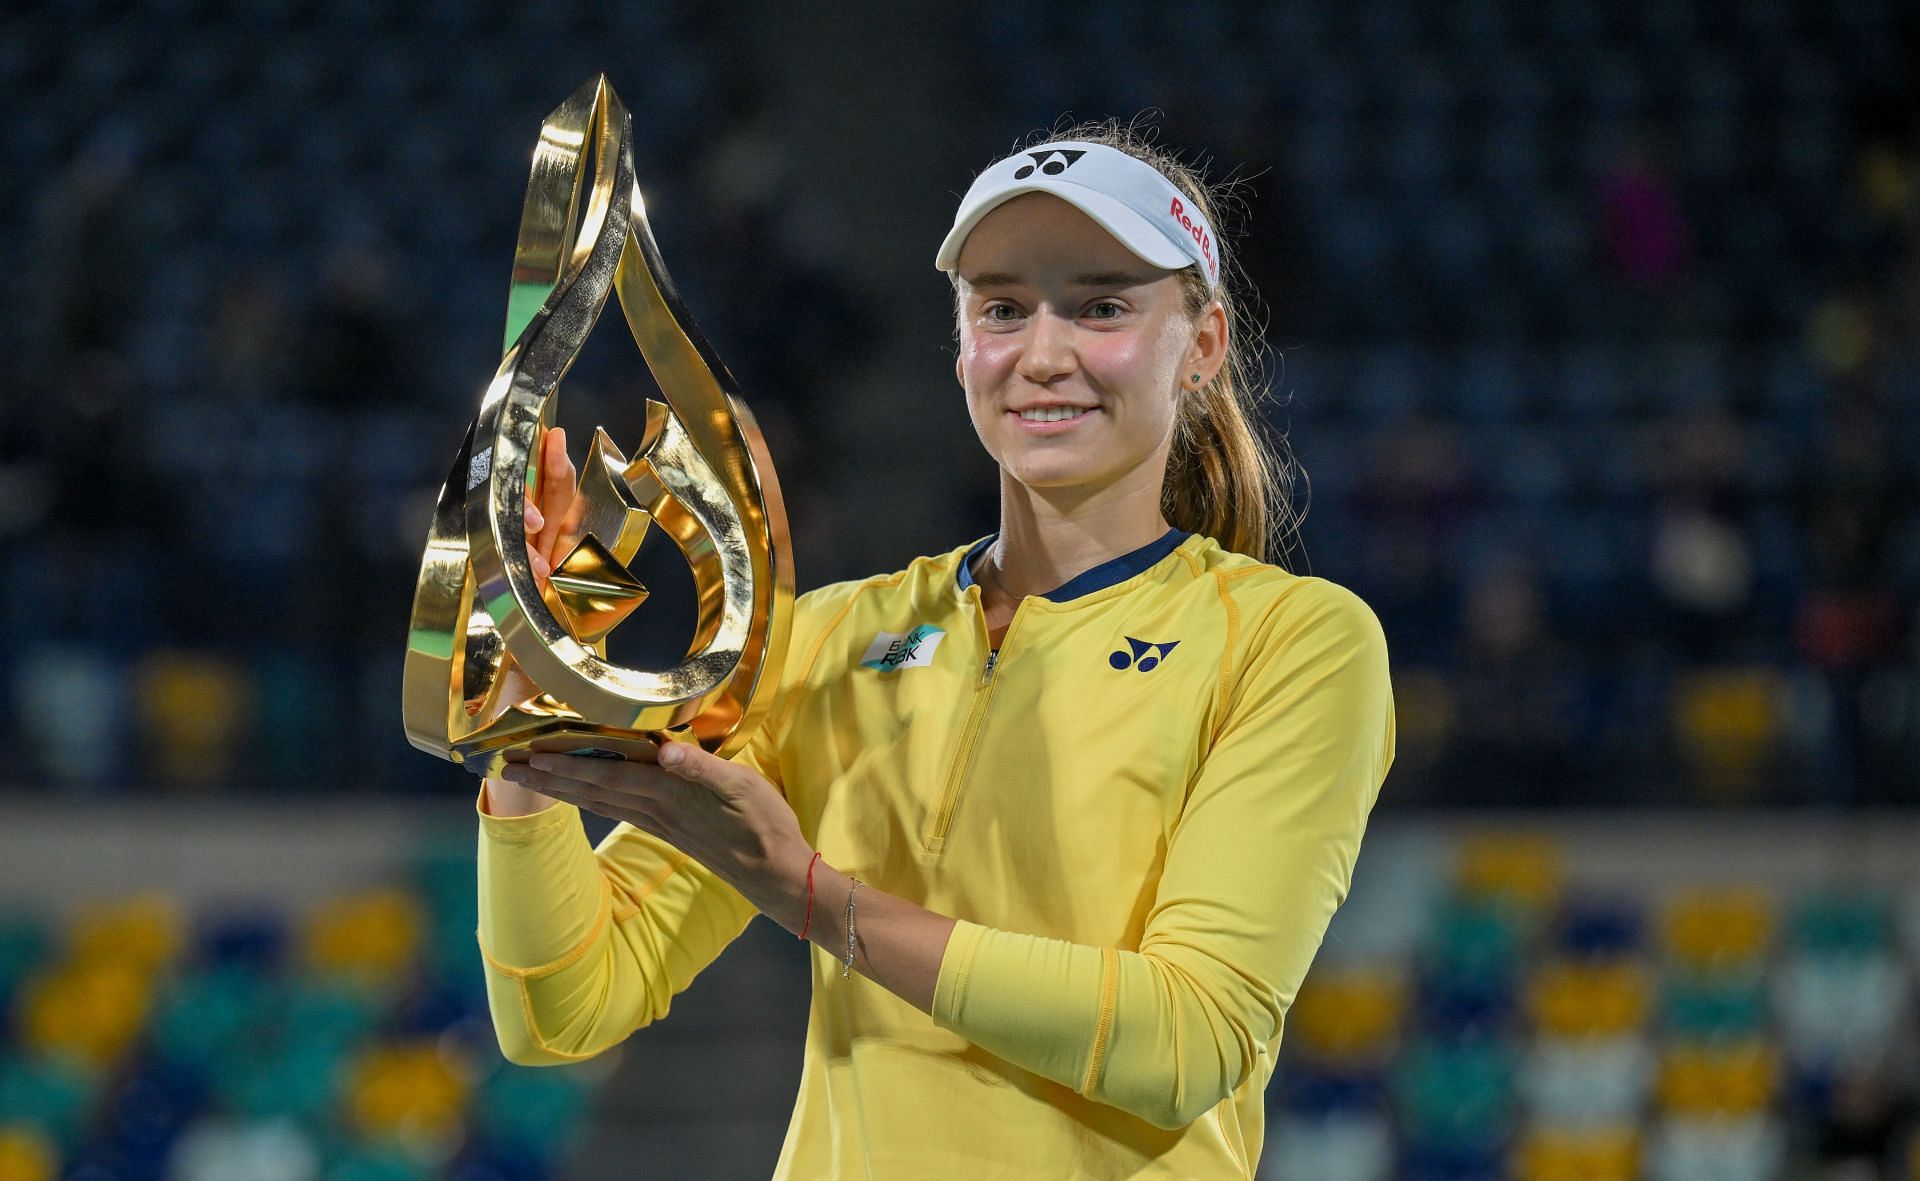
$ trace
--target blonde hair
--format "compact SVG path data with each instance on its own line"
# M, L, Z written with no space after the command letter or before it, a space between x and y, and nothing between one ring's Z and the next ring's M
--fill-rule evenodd
M1197 266L1180 269L1185 314L1196 321L1211 297L1219 299L1228 321L1228 352L1222 367L1203 388L1189 392L1183 384L1162 492L1162 513L1176 527L1213 537L1225 548L1277 566L1290 536L1296 543L1305 508L1296 514L1292 502L1295 470L1305 473L1293 456L1284 433L1273 439L1259 407L1272 393L1260 380L1264 333L1253 312L1258 302L1230 244L1222 243L1220 285L1212 290ZM1109 119L1031 134L1007 155L1050 141L1071 140L1103 144L1125 152L1155 167L1196 206L1223 240L1228 235L1219 215L1231 197L1228 187L1210 187L1199 170L1153 142L1133 125Z

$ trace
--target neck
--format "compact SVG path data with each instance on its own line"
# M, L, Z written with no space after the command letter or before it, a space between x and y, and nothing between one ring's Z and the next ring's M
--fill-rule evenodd
M1160 507L1161 485L1159 479L1122 481L1090 495L1084 488L1034 488L1023 484L1001 469L1001 515L999 537L980 558L974 578L1011 599L1044 594L1093 567L1155 541L1171 527Z

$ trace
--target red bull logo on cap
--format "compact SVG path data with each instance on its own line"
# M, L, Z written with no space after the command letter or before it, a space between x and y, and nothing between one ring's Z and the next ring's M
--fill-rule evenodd
M1171 199L1170 214L1181 227L1192 236L1199 248L1207 264L1210 279L1217 277L1217 264L1214 256L1212 239L1209 231L1203 222L1197 222L1188 215L1180 198L1176 196Z

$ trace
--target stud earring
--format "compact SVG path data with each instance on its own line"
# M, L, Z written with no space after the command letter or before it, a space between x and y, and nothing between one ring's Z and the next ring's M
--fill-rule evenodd
M1194 373L1190 375L1190 379L1196 384L1202 381L1202 375L1198 373Z

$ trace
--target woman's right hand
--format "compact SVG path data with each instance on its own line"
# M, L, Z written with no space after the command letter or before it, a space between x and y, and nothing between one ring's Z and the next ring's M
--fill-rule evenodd
M528 488L525 518L530 562L537 586L544 591L550 576L557 545L572 523L570 519L575 508L577 472L567 452L564 428L556 426L545 432L539 466L539 490Z
M539 489L528 488L523 518L528 547L528 563L538 589L543 594L550 580L555 550L571 523L576 509L576 470L566 452L564 429L556 426L547 432L542 444ZM510 654L502 652L500 675L505 681L501 698L510 703L522 702L538 691L515 666ZM468 702L469 713L477 711L479 701Z
M550 580L557 547L571 524L576 505L576 469L567 453L564 428L556 426L545 432L539 465L539 488L528 488L524 519L529 564L537 588L544 593ZM508 654L502 654L502 674L520 679L508 688L529 690L506 699L517 703L538 691L524 680Z
M577 508L575 490L577 472L566 451L565 429L557 426L545 432L539 466L539 489L529 488L524 519L528 545L528 561L537 586L543 593L550 579L556 549ZM555 802L549 797L508 781L489 776L485 783L488 813L498 816L519 816L541 811ZM500 701L511 704L527 700L540 691L504 651L499 671L501 682Z

